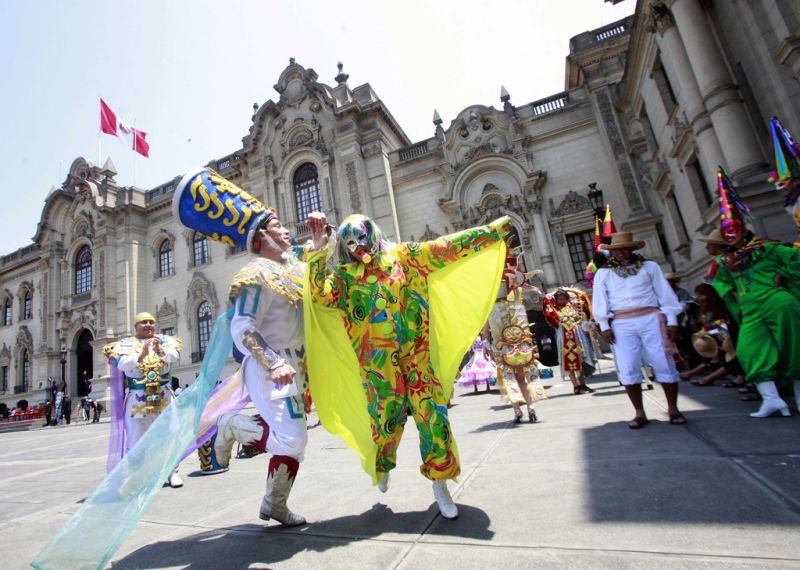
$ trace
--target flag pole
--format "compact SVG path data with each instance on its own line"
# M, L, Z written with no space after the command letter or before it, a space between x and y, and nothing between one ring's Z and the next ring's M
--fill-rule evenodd
M98 160L97 164L99 168L101 165L101 152L102 130L102 109L101 112L100 124L98 130ZM98 94L98 100L102 101L99 92Z
M134 119L134 123L133 144L133 148L134 152L133 159L133 185L136 186L136 153L137 155L136 146L136 119Z

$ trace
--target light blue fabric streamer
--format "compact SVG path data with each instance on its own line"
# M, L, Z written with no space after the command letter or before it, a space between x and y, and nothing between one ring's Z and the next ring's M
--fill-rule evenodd
M85 500L72 517L32 561L31 566L38 569L102 569L138 522L178 463L187 448L192 445L203 409L231 352L230 324L233 312L229 311L217 319L211 340L196 381L163 410L151 426L91 495Z

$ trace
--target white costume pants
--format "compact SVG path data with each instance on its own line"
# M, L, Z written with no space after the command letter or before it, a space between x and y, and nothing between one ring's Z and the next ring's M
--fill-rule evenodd
M269 426L270 430L267 442L267 451L273 455L284 455L302 462L308 438L306 426L305 406L301 389L295 396L270 399L273 383L265 381L266 374L254 358L246 358L243 363L244 371L244 378L251 400L261 416ZM299 372L298 364L287 359L288 363ZM295 382L300 383L299 379L295 376Z
M646 355L648 364L653 367L656 381L663 383L679 383L680 378L672 358L667 355L663 342L659 314L656 312L632 318L613 319L611 327L615 337L615 348L614 352L619 380L623 385L630 385L641 384L642 380L641 366L643 361L641 356Z

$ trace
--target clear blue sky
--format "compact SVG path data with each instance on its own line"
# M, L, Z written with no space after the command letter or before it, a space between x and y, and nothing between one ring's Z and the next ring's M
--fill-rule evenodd
M508 0L491 4L482 0L322 1L311 0L229 1L80 1L4 0L0 28L0 154L6 163L3 195L9 200L0 225L0 256L31 243L49 188L61 185L72 162L79 156L98 162L99 95L123 119L148 133L150 159L136 158L134 182L134 154L114 138L103 134L101 165L109 155L118 169L117 184L152 188L192 168L237 150L249 129L253 103L278 98L272 87L292 56L302 66L314 68L322 82L335 86L336 62L342 60L351 88L369 82L413 141L431 137L433 108L438 109L446 127L462 109L474 103L499 107L500 84L506 85L513 103L519 105L563 91L569 38L632 14L636 1L628 0L615 6L600 0Z

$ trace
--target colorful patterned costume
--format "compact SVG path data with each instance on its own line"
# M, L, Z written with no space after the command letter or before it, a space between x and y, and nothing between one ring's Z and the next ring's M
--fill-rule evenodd
M331 432L340 436L361 455L362 466L376 484L380 475L395 468L397 450L408 415L412 415L419 431L422 475L435 481L457 478L460 468L455 442L450 430L447 405L459 363L485 321L499 285L503 265L506 218L428 242L387 244L374 222L363 216L351 216L343 222L339 233L340 247L348 233L354 231L372 244L374 256L363 262L342 263L331 274L326 267L328 249L311 252L308 257L309 282L306 293L312 302L306 302L306 327L310 375L316 379L310 388L322 423ZM340 251L340 260L348 259L346 251Z
M521 290L517 289L507 297L497 301L491 313L489 321L493 342L494 356L497 363L497 377L502 399L516 405L527 403L516 375L518 371L529 381L523 385L534 402L547 397L538 375L538 350L529 328L525 306L521 300Z
M559 363L563 372L571 371L590 375L595 371L592 358L594 349L591 344L590 333L584 330L584 323L592 323L591 303L587 294L581 291L570 289L565 291L570 298L566 305L559 309L552 294L545 297L543 304L545 318L551 326L557 330L557 341L560 358Z
M466 365L461 369L457 382L459 386L470 387L474 387L480 385L492 385L496 384L496 380L497 368L494 362L484 354L484 340L479 336L472 345L472 355Z

